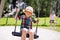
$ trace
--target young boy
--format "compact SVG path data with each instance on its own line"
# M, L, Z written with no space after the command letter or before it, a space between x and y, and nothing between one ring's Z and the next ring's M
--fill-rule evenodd
M19 16L22 20L21 27L22 35L21 40L26 40L26 35L28 32L29 36L29 40L33 40L34 38L34 33L32 29L29 27L33 24L30 24L33 22L38 22L36 21L35 21L33 17L32 18L33 12L33 8L30 6L26 7L23 11L25 14L26 15ZM16 14L15 19L17 19L17 17L19 10L17 10Z

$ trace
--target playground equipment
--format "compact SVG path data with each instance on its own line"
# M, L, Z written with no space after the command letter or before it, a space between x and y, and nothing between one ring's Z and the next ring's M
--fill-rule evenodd
M17 29L16 25L17 23L17 19L16 21L15 28L13 32L12 33L13 36L17 36L21 37L22 33L20 30L20 32L16 32L16 27ZM34 35L34 39L38 38L39 36L37 34L37 28L39 27L36 27L36 31ZM26 37L29 38L29 34L27 34ZM31 26L30 28L32 29Z
M1 17L4 6L6 0L1 0L0 7L0 19Z
M12 33L13 36L17 36L21 37L22 33L20 29L20 32L16 32L16 30L17 26L16 28L17 23L17 19L16 21L15 28L13 32ZM34 39L38 38L39 36L37 34L38 24L37 22L36 30L34 35ZM26 37L29 38L29 34L27 32ZM32 25L30 28L32 29ZM38 16L39 18L39 13ZM39 11L38 10L38 12L39 12Z

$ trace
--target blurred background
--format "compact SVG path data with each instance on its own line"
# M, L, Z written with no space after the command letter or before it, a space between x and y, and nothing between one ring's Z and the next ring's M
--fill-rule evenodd
M56 22L57 22L56 26L60 26L60 0L20 0L20 2L24 2L26 5L23 6L29 5L27 6L32 6L34 10L35 17L36 21L38 16L39 18L39 24L37 25L41 26L50 26L49 20L50 20L49 16L51 11L54 10L56 15L57 16L59 17L55 18ZM19 0L0 0L0 26L8 26L6 25L10 26L14 26L16 22L16 20L14 18L16 11L15 12L16 8L16 4L18 4ZM22 20L18 20L17 23L18 27L20 25L21 21ZM33 26L36 26L36 24L33 23ZM21 14L24 12L20 11ZM23 8L22 9L23 11Z

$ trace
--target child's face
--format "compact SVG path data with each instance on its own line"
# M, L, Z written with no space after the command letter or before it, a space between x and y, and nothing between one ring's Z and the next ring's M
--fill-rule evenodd
M28 17L31 17L32 15L32 13L28 11L25 11L25 15Z
M51 13L51 15L54 15L54 13Z

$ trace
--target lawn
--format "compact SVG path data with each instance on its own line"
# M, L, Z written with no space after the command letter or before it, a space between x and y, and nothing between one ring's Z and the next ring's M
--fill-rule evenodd
M4 26L2 25L6 26L4 25L10 25L8 26L13 25L14 26L15 25L15 21L17 21L13 18L8 18L8 21L7 18L1 18L0 21L0 26ZM50 25L49 20L51 20L47 17L45 18L39 18L39 22L38 25L41 26L49 26ZM56 18L57 22L57 26L60 26L60 18ZM21 20L18 20L17 23L17 25L20 25L21 24ZM33 23L33 26L36 26L36 23ZM37 19L36 17L35 20ZM7 21L7 22L6 23L6 21Z
M1 18L0 21L0 26L14 26L15 25L15 21L17 21L13 18L8 18L8 21L7 18ZM40 28L43 28L50 29L49 19L50 20L47 16L46 18L39 18L39 23L38 24ZM56 18L57 22L56 31L59 31L60 33L60 18ZM18 27L21 23L21 20L18 20L17 23ZM36 27L37 24L36 23L32 23L34 24L32 25ZM54 27L52 27L52 30L54 30ZM34 19L37 20L37 18ZM7 20L7 24L6 22ZM45 22L45 23L44 24L44 22Z

